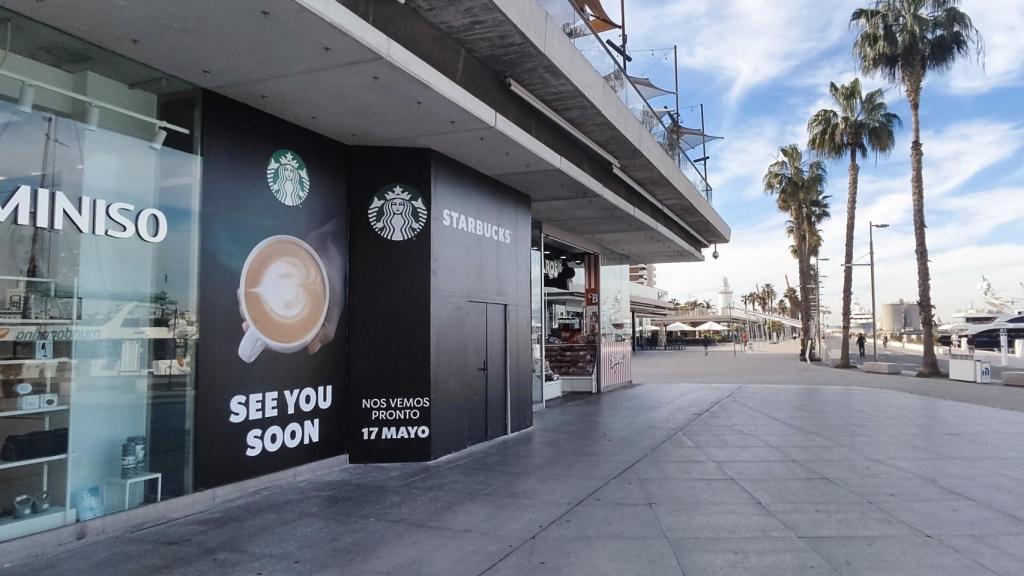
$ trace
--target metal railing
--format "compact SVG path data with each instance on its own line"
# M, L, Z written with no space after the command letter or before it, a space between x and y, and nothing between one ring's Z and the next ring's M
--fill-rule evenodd
M712 189L704 176L685 151L679 138L671 135L673 122L667 123L654 109L629 78L618 59L607 44L595 33L588 19L568 0L536 0L558 22L562 22L562 30L568 39L604 79L635 118L639 120L665 151L676 163L680 170L708 202L712 202Z

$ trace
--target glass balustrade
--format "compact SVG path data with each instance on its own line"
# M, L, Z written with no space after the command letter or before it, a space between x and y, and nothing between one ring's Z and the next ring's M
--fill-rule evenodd
M673 124L668 115L660 116L631 81L612 50L599 35L595 33L588 19L584 19L569 0L537 0L556 23L561 23L561 28L568 39L604 79L635 118L640 121L671 158L676 162L680 170L708 202L712 202L712 191L702 171L698 169L681 145L678 139L671 136Z

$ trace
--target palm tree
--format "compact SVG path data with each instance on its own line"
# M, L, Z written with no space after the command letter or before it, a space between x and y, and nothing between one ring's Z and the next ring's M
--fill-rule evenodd
M784 292L783 295L788 303L788 310L791 316L792 317L796 318L798 313L801 309L801 304L799 295L796 289L790 286L788 286Z
M778 311L779 315L784 316L788 314L789 310L789 305L786 299L781 299L777 301L776 307Z
M768 283L761 287L761 289L766 308L765 312L772 313L774 310L775 297L778 295L776 290L772 284Z
M817 252L820 242L819 224L829 217L827 196L823 194L827 178L827 168L822 160L806 161L796 143L780 147L779 154L764 176L763 185L767 194L775 195L778 209L790 216L790 223L786 230L793 239L798 262L801 332L801 359L806 359L809 352L811 360L815 358L811 329L810 300L808 296L808 287L811 281L810 256Z
M901 127L901 120L896 114L889 112L884 97L884 90L878 89L863 95L860 80L855 78L848 84L838 86L830 82L830 94L839 111L828 108L817 111L808 122L808 147L820 157L830 160L837 160L849 156L849 173L843 287L841 356L837 367L850 368L849 350L855 220L857 202L859 167L857 157L866 157L870 151L876 155L889 153L895 145L894 128Z
M854 52L864 73L879 74L893 84L904 88L910 106L912 122L911 165L911 184L920 309L923 329L924 347L920 376L928 377L940 374L934 348L933 309L930 292L930 275L925 231L926 227L924 214L923 151L921 143L919 115L923 80L928 72L940 72L950 69L958 59L971 56L980 57L984 50L982 38L969 16L958 8L959 0L875 0L870 8L856 9L851 16L851 24L860 29L854 44Z

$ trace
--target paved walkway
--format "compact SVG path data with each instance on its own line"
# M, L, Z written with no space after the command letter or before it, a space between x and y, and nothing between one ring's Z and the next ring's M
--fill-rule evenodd
M1024 388L1018 388L951 381L944 377L926 379L909 376L893 376L865 373L858 369L842 370L827 367L821 363L809 364L796 361L799 347L795 341L785 341L779 344L759 344L764 349L746 353L739 351L734 354L732 345L713 346L707 358L700 347L691 347L685 351L649 351L636 353L633 362L633 381L647 383L728 383L749 385L754 384L805 384L817 386L852 386L882 388L1024 412Z
M896 342L886 349L880 340L878 346L878 358L880 362L898 363L904 372L915 373L920 370L922 351L913 348L909 349L902 349ZM992 379L1001 382L1003 372L1008 371L1020 372L1024 370L1024 359L1009 355L1007 367L1001 366L1001 355L995 351L980 350L974 352L974 359L989 362L992 373ZM860 359L855 342L851 342L850 355L851 363L862 366L864 361L873 362L872 341L867 339L865 359ZM945 347L936 347L938 365L945 374L949 372L949 361ZM841 341L839 336L831 335L828 339L828 346L833 349L834 357L838 357Z
M700 375L699 380L732 379L756 381L763 385L649 383L563 405L539 414L532 430L436 463L350 467L293 485L272 488L180 520L114 538L90 540L1 568L0 575L431 575L741 576L746 575L1024 575L1024 414L926 396L860 387L765 384L775 355L751 354L742 360L700 355L674 361L680 374ZM793 382L820 385L839 371L808 368L794 370ZM704 370L714 362L744 362L742 377ZM633 364L637 374L654 373L661 360L643 355Z

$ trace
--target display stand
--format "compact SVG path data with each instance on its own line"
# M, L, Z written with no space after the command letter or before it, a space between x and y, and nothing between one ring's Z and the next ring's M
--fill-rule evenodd
M0 368L17 371L16 381L41 381L43 395L58 394L57 405L21 409L0 410L0 442L7 436L8 424L19 430L49 431L55 428L54 417L69 421L68 389L59 388L61 367L73 364L72 358L52 356L53 339L36 340L36 358L13 358L0 360ZM67 474L67 453L53 455L9 461L0 460L0 471L19 469L38 470L39 485L26 495L34 496L40 492L51 492L51 486L55 485L63 489L50 495L51 508L19 519L7 513L0 518L0 542L60 526L75 521L75 510L70 507ZM77 281L71 299L70 318L3 318L0 324L50 326L59 325L71 325L77 316ZM47 279L11 277L3 276L0 280L19 282L24 284L37 283L47 284L49 288L46 298L57 299L55 282ZM62 465L64 478L55 478L51 467L56 464ZM43 310L49 309L44 303Z
M122 506L118 508L108 508L107 512L109 513L127 510L143 504L145 500L145 490L146 482L156 481L156 502L161 501L162 485L162 473L146 473L129 478L111 478L106 481L105 486L104 500L108 507L114 504ZM138 498L133 498L133 487L138 494Z

